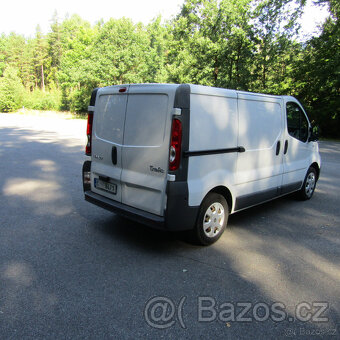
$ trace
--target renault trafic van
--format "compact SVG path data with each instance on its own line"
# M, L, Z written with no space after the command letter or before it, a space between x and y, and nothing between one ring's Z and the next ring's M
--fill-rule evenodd
M86 155L91 157L83 164L83 184L86 201L151 226L168 230L190 230L197 241L204 245L212 244L220 237L226 226L230 214L296 191L305 201L312 197L320 172L320 157L317 143L307 116L301 104L293 97L268 95L194 85L156 84L131 84L95 89L92 94L88 114Z

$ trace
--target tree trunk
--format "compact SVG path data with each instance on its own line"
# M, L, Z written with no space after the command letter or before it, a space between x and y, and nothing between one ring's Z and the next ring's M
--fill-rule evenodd
M41 66L41 70L42 84L41 83L42 87L43 92L45 92L45 87L44 76L44 72L43 63Z
M263 92L266 88L266 82L267 66L267 61L266 54L263 59L263 67L262 78L262 82Z
M231 59L230 60L229 75L229 84L228 86L230 87L232 83L233 73L233 61L235 60Z
M214 75L213 73L214 79L214 85L217 86L218 72L219 74L218 60L216 56L215 60Z

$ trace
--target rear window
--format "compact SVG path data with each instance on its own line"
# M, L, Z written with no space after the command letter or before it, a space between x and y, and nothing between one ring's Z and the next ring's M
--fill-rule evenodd
M123 134L125 114L127 95L122 95L114 94L112 95L102 95L100 96L96 105L95 120L95 130L96 136L102 139L118 144L122 144L123 140Z
M124 137L124 144L134 146L158 146L162 144L164 139L166 118L168 103L168 96L164 94L129 94L127 106Z

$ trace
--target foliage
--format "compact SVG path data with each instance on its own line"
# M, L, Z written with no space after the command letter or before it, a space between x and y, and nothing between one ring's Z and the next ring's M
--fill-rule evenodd
M58 62L57 80L60 85L62 92L62 104L61 108L65 110L69 109L73 111L86 111L91 91L97 85L91 79L89 72L90 60L90 50L93 45L95 30L91 28L90 24L82 19L78 16L72 16L71 18L64 21L60 28L61 34L60 41L62 53Z
M56 111L60 110L61 106L61 91L57 90L58 89L53 89L47 92L38 88L31 91L26 90L24 95L23 102L23 106L26 108L36 110L52 110Z
M246 89L250 76L249 66L253 45L251 40L250 9L250 0L214 0L192 1L188 0L184 4L178 17L173 23L169 57L169 72L171 80L177 82L193 82L199 84L240 89Z
M302 99L309 110L311 118L319 125L324 136L335 137L339 137L340 125L340 26L337 17L340 13L338 5L338 11L333 10L334 16L329 18L324 25L322 33L319 37L311 39L306 46L303 52L303 57L297 65L296 76L299 80L300 86L298 96Z
M5 70L3 75L0 79L0 112L9 112L14 111L21 107L23 102L24 88L22 84L21 80L18 76L18 70L12 66L8 66Z
M339 0L314 0L314 6L329 6L329 17L322 27L320 35L302 42L298 39L300 27L298 21L307 0L183 0L182 8L173 20L164 23L159 16L145 26L125 18L100 21L94 26L76 15L60 20L56 13L52 18L50 32L43 35L38 26L33 39L14 34L0 35L0 99L5 111L22 105L26 107L40 109L59 109L77 111L86 111L92 89L99 86L128 83L157 82L193 83L228 88L267 93L294 95L304 103L312 120L320 125L325 136L339 136L340 126L340 61Z

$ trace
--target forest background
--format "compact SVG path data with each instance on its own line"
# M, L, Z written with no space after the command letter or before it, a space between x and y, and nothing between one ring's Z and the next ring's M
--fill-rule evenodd
M173 19L164 22L159 16L147 24L134 23L128 18L101 20L94 25L75 15L61 21L56 14L52 19L49 31L46 35L37 27L35 36L30 38L14 33L0 35L0 112L11 112L23 107L31 109L82 112L86 112L92 89L113 84L138 83L189 83L280 95L291 95L297 97L305 107L312 123L318 125L324 137L340 138L340 33L339 26L340 0L314 0L314 6L328 6L329 15L316 35L306 40L301 38L299 18L303 12L307 0L185 0L179 12Z

